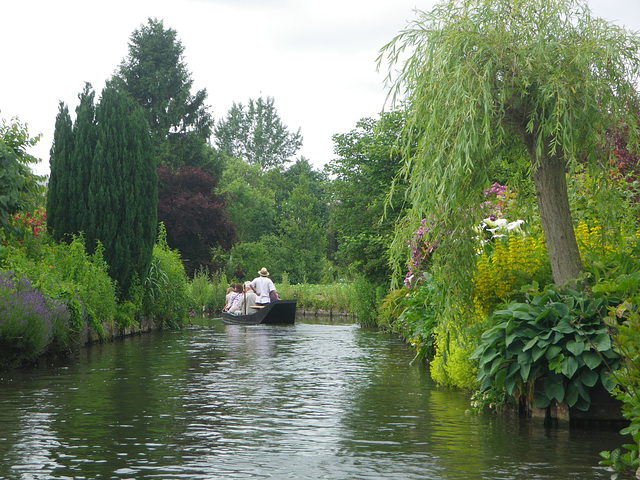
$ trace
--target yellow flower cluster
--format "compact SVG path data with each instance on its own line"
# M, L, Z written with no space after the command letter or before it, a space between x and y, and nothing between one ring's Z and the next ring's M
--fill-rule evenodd
M529 279L533 277L542 269L547 255L544 239L518 235L511 235L496 242L495 247L490 253L484 252L478 255L476 263L477 271L474 280L474 291L473 298L476 312L480 314L486 314L493 305L507 297L509 293L519 286L523 279Z
M589 227L585 222L580 222L576 230L576 238L581 256L584 258L585 253L590 252L605 256L616 252L617 248L613 246L605 237L603 234L602 228L596 223L593 227Z

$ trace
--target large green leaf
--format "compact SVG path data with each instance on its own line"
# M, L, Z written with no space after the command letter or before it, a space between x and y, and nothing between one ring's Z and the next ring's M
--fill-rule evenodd
M504 357L498 357L493 360L489 374L492 376L496 374L501 365L504 361Z
M519 353L518 358L518 364L531 363L532 359L532 355L531 351L523 351Z
M549 315L550 311L549 309L543 309L537 316L535 319L536 322L540 322L539 321L544 319Z
M579 393L577 388L576 387L573 382L570 382L567 387L565 398L566 401L569 406L570 407L574 406L579 397Z
M562 347L561 347L557 345L553 345L548 347L546 351L545 356L547 360L551 360L557 356L562 350Z
M529 311L525 311L517 310L513 312L513 317L522 320L526 321L535 320L536 316L535 318Z
M534 396L534 403L537 408L541 408L542 409L546 408L550 405L551 399L546 393L538 391L535 391Z
M492 376L486 375L482 378L482 382L480 387L480 391L483 392L491 387L492 380ZM480 374L478 378L479 380L480 378Z
M487 348L487 344L483 343L475 349L470 358L473 359L479 359L482 354L483 356L483 354Z
M519 331L515 330L510 333L506 335L505 340L505 344L508 348L514 340L518 337L518 332Z
M504 387L508 394L511 395L514 393L516 385L517 380L518 376L514 375L506 378L504 383Z
M590 407L590 398L586 398L586 399L580 396L577 400L574 406L576 408L582 411L588 411Z
M582 358L587 366L589 368L592 370L599 366L602 361L601 357L595 352L590 350L591 351L586 351L582 353Z
M559 302L554 302L549 305L549 307L559 314L559 316L564 317L570 315L571 311L571 310L566 304Z
M565 394L565 390L564 386L562 382L556 382L551 376L547 376L545 380L544 385L545 391L548 397L554 398L559 402L563 402Z
M531 368L531 363L524 363L520 364L520 375L523 381L524 382L528 382L530 378L529 379Z
M581 370L580 378L582 383L588 387L594 387L599 377L598 373L596 371L585 369Z
M567 350L568 350L576 357L581 355L585 349L585 343L582 341L569 340L566 345Z
M562 373L568 378L572 378L578 368L578 363L575 357L569 356L564 358L561 365Z
M615 388L616 384L614 380L612 378L611 374L603 370L600 373L600 378L603 385L606 390L610 392Z
M574 325L570 321L570 317L566 316L561 319L556 326L551 329L564 334L569 334L574 333L576 329Z
M536 362L545 354L546 350L546 348L541 348L541 346L537 345L532 348L531 353L532 351L532 359L535 363Z
M505 367L498 370L495 375L495 387L498 389L502 388L505 379L508 371L509 370Z
M479 362L485 364L486 364L492 361L498 356L500 355L500 352L495 348L490 348L479 358ZM474 358L473 356L470 358Z
M601 352L603 351L610 350L611 348L611 340L610 336L606 333L602 333L597 336L593 342L595 346L596 349Z
M523 350L524 351L528 350L534 346L538 342L539 338L540 337L536 336L530 340L524 345Z

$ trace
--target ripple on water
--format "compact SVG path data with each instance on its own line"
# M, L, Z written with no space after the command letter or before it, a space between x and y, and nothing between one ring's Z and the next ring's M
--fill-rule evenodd
M549 430L515 418L465 414L470 402L467 395L434 386L423 366L410 366L411 352L394 337L348 325L297 324L291 327L238 327L212 323L207 326L180 331L145 335L92 348L75 360L43 370L0 378L0 478L15 479L41 478L278 479L605 479L609 475L598 466L597 452L621 443L616 431Z

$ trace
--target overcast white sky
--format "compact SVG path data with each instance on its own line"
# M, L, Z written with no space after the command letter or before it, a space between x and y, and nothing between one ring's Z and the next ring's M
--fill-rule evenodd
M416 17L413 9L429 10L437 0L112 0L108 2L87 0L21 0L3 3L0 13L0 44L2 48L0 75L0 118L10 119L15 116L28 125L32 136L42 134L41 143L29 153L43 160L35 169L39 173L49 173L48 159L59 101L67 102L74 120L78 94L86 81L92 83L98 94L128 52L127 46L132 32L151 17L163 20L165 28L174 28L185 49L185 59L196 89L206 88L212 113L216 120L225 117L233 102L246 104L249 98L273 96L279 116L292 132L300 127L304 145L297 155L305 155L318 169L334 157L332 134L349 132L360 118L377 115L384 107L386 92L383 83L385 71L376 72L376 60L380 48ZM589 0L595 14L634 30L640 30L640 0Z

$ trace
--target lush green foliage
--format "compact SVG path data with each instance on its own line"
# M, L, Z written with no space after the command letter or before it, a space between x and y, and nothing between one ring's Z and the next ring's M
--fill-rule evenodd
M65 234L77 234L80 230L76 224L76 215L67 215L67 209L77 210L73 206L76 202L72 197L69 186L69 177L66 172L71 173L71 178L77 178L73 171L74 162L71 158L74 150L73 131L73 125L67 106L61 101L55 125L53 144L50 153L50 163L51 169L47 193L48 231L57 240L62 239Z
M259 166L262 171L283 166L290 161L302 145L302 137L299 130L295 133L289 132L287 126L283 124L274 105L274 100L271 96L265 99L261 97L256 101L250 99L246 108L240 103L234 102L225 119L219 121L214 130L214 134L219 151L229 157L241 159L251 165Z
M146 122L142 113L125 95L112 88L106 87L96 111L97 140L91 172L87 213L90 220L85 232L89 245L98 240L103 244L105 260L109 266L109 275L116 280L120 294L126 298L136 276L140 279L147 277L156 236L157 200L157 176Z
M355 289L352 284L344 283L322 284L307 284L305 283L292 285L288 282L288 278L285 274L282 283L275 284L281 298L296 299L298 308L310 311L317 312L354 313L355 293Z
M230 158L226 163L224 172L218 186L219 190L229 198L227 209L230 219L236 226L237 236L240 242L258 242L262 236L273 235L277 234L277 215L275 201L274 185L271 181L271 177L265 176L258 166L250 165L239 159ZM277 169L278 174L283 173Z
M10 271L0 271L0 368L14 367L21 362L34 360L47 348L56 334L56 341L66 344L65 334L69 330L70 312L61 301L51 299L32 286L28 278L18 275Z
M196 314L210 315L211 312L220 312L224 308L225 302L225 295L228 283L224 274L219 278L212 278L207 268L201 268L195 272L188 286L188 292L190 303L190 312L195 315Z
M614 339L614 347L623 359L620 369L613 374L612 378L617 385L615 390L616 398L622 402L622 412L625 418L630 422L628 426L622 430L621 434L631 436L631 443L612 451L600 452L604 459L601 464L608 466L617 472L623 474L635 472L640 466L638 453L640 445L640 271L620 275L616 278L610 278L597 285L599 292L620 296L624 301L609 308L609 314L605 319L605 323L618 332Z
M618 334L615 338L615 347L624 359L621 369L612 376L617 385L615 397L623 403L622 411L625 418L631 423L621 431L621 435L630 435L632 442L612 451L600 452L604 459L601 464L608 466L618 472L635 472L640 466L639 454L640 436L640 317L638 310L640 303L640 298L637 294L633 297L611 310L611 315L606 319L608 324L617 329ZM630 280L636 284L635 292L640 284L640 275L636 274L632 278L626 277L626 282Z
M636 121L627 105L636 99L635 87L640 69L640 36L593 17L583 0L446 0L421 16L384 48L379 61L389 59L393 92L406 93L405 162L402 173L410 182L408 197L411 204L408 222L400 224L395 244L397 249L403 249L410 232L421 219L433 214L446 225L448 251L460 250L474 219L457 215L476 202L480 190L489 182L486 165L493 162L505 145L521 138L520 154L530 157L532 178L539 193L537 199L555 281L559 284L576 279L582 267L573 233L565 182L566 167L585 153L594 164L602 160L603 133L620 117L633 126ZM395 79L395 68L398 64L401 70ZM457 275L463 276L468 274L461 268Z
M157 176L151 151L148 127L141 112L128 97L109 85L104 91L93 116L93 94L87 86L82 94L77 119L72 131L67 108L61 104L56 125L55 141L52 149L51 166L52 186L46 205L55 213L48 230L58 239L69 238L83 232L90 250L94 249L99 241L104 247L104 257L109 266L109 274L117 283L119 294L125 299L137 278L144 278L149 267L156 230Z
M113 80L121 89L129 94L143 110L151 132L156 160L159 164L168 164L178 168L183 165L211 168L218 160L207 143L212 131L213 119L205 103L207 96L206 88L191 94L193 81L184 60L184 48L177 36L177 32L170 28L165 29L162 21L149 18L147 23L134 30L129 43L129 54L122 62L116 75Z
M612 297L569 290L561 291L551 285L541 291L534 288L527 291L528 301L512 303L492 315L495 325L484 332L480 345L471 357L479 360L478 379L481 391L488 389L503 390L516 397L526 396L533 383L538 378L545 379L541 390L535 390L534 398L537 408L545 408L554 400L561 402L566 401L568 405L586 411L590 405L590 389L600 385L610 391L614 386L610 373L618 368L620 361L619 355L615 352L608 327L603 321L608 306L616 301Z
M144 283L144 295L142 305L142 314L154 319L166 327L177 328L182 326L187 317L189 304L188 287L187 277L179 253L169 247L166 237L166 232L161 224L157 242L153 250L153 255L150 269Z
M351 132L333 136L334 148L338 157L327 164L326 171L333 177L328 186L331 209L331 228L335 235L338 246L336 262L350 269L350 274L363 273L371 283L387 284L391 274L387 252L392 239L393 226L401 212L402 199L395 202L393 207L385 203L392 181L400 169L401 159L397 143L404 121L402 111L382 113L379 119L366 118L359 121ZM398 187L397 198L403 197Z
M108 267L102 256L103 249L99 243L92 256L87 255L83 237L74 237L70 243L56 244L48 235L28 235L20 242L13 242L5 247L5 256L0 259L0 268L9 269L30 279L33 286L52 298L61 299L66 303L77 300L81 303L83 314L83 321L87 321L97 334L102 332L98 322L110 322L114 317L116 310L115 285L107 273Z
M29 168L29 164L34 164L39 161L26 152L27 148L36 144L39 138L31 138L26 127L16 119L8 124L3 118L0 127L0 237L4 238L21 234L20 229L10 225L10 216L18 212L27 211L33 207L33 199L38 196L41 188L38 184L40 177L34 175Z
M283 216L280 222L282 249L284 253L282 260L288 266L286 270L291 281L295 283L306 282L317 283L322 279L323 267L323 260L326 256L326 237L322 214L322 202L310 192L309 182L305 176L301 175L296 186L291 193L283 207Z
M353 293L352 292L351 308L356 317L359 324L364 326L373 327L378 326L378 312L381 305L387 292L385 287L383 287L378 284L369 282L367 278L361 275L355 277L352 283Z
M260 268L266 266L272 274L273 281L279 281L286 271L293 283L333 281L331 268L326 259L327 236L326 232L327 210L324 200L324 175L314 170L307 160L301 159L287 169L276 168L263 172L256 167L231 159L221 181L221 190L229 195L228 209L231 220L238 226L238 235L242 242L237 244L228 255L221 251L216 252L220 260L226 263L225 272L230 279L253 279Z
M434 358L435 352L435 332L438 321L438 309L436 301L437 289L430 274L425 274L424 283L410 292L406 287L393 291L385 297L380 309L380 326L386 327L397 333L416 350L416 359L421 360Z

